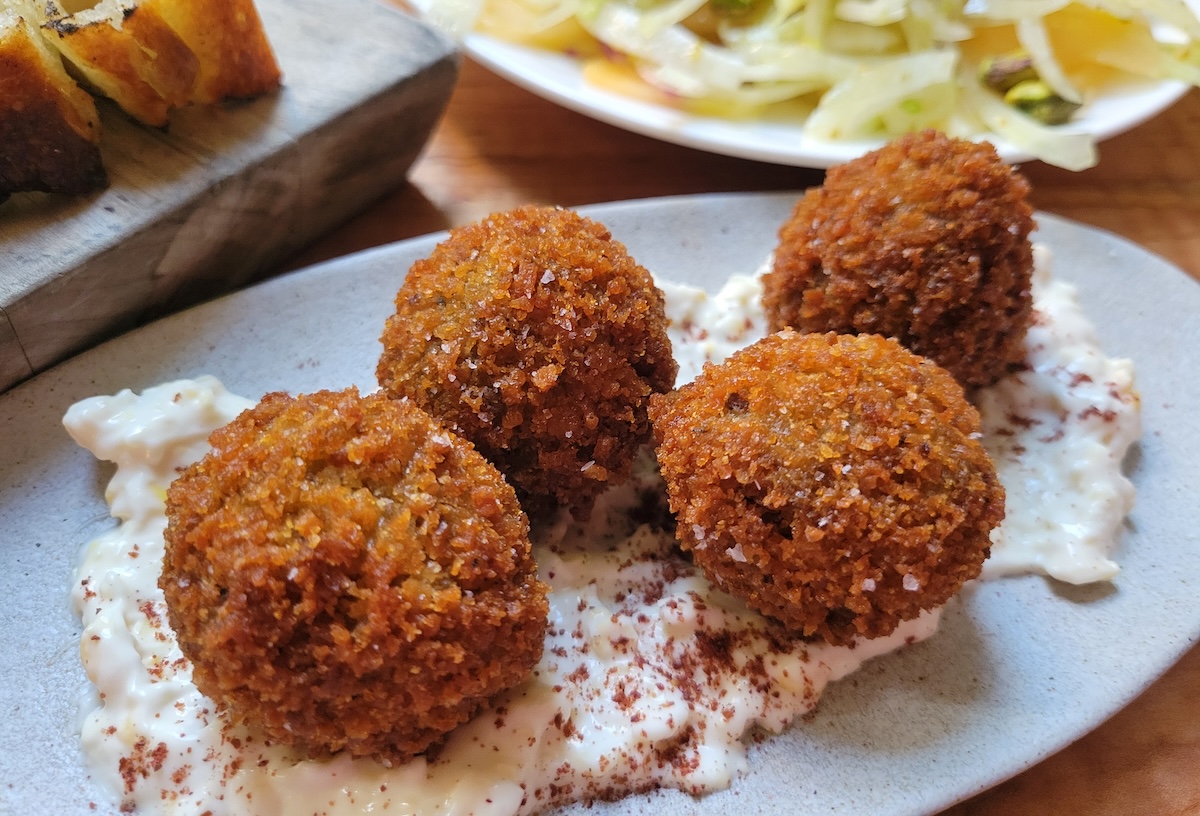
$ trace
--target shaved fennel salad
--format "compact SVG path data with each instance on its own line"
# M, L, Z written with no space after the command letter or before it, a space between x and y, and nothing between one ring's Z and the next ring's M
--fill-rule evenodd
M1075 110L1110 89L1141 80L1179 80L1200 86L1200 0L749 0L414 0L427 17L459 38L471 32L565 54L581 62L584 79L596 87L699 115L736 119L764 118L802 121L805 136L824 141L883 139L931 126L965 138L998 136L1020 151L1064 168L1081 170L1098 161L1093 136L1070 125Z

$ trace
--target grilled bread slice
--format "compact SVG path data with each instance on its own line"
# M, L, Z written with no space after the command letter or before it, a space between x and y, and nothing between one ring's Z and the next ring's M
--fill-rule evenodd
M107 184L98 146L100 131L99 119L93 99L69 77L60 58L43 40L32 12L32 5L18 0L0 0L0 201L12 192L39 191L84 194Z
M106 184L98 148L99 122L94 102L64 70L63 58L90 88L111 98L133 117L150 125L166 125L170 109L191 103L207 104L230 98L252 98L278 88L281 75L252 0L0 0L0 201L13 191L41 190L79 194Z
M148 125L163 126L167 124L169 111L190 101L199 68L198 58L172 28L156 11L153 4L129 0L102 0L90 6L64 0L45 0L42 31L86 83L121 106L129 115Z
M230 98L252 98L277 88L281 75L252 0L46 0L41 23L44 33L89 85L115 101L133 117L149 125L165 126L170 109L189 103L207 104Z
M281 74L252 0L142 0L142 4L152 7L199 57L200 68L190 101L201 104L208 104L226 99L248 99L267 93L279 87Z

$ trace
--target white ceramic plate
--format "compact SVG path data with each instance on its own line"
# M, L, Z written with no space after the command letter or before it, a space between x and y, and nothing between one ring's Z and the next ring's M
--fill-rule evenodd
M609 124L658 139L711 152L786 165L824 168L850 160L883 144L872 140L833 142L807 137L799 121L731 120L693 115L671 107L635 100L585 83L580 62L563 54L519 45L473 33L463 42L468 54L496 73L546 99ZM1190 86L1180 82L1143 82L1127 85L1087 104L1065 130L1092 134L1097 142L1121 133L1162 112L1186 93ZM1029 160L1032 156L997 137L990 139L1005 160L1014 163Z
M1195 603L1195 576L1200 574L1200 507L1194 500L1200 468L1200 379L1182 375L1200 342L1200 287L1172 266L1119 238L1043 215L1039 237L1057 251L1059 275L1077 282L1109 352L1136 359L1147 433L1130 464L1140 495L1117 558L1125 569L1114 583L1077 589L1033 576L974 585L952 606L935 638L873 662L851 679L832 686L813 719L753 749L751 773L726 791L697 800L671 791L575 811L582 814L869 814L885 816L936 811L1015 774L1097 725L1148 685L1200 636L1200 606ZM242 395L374 385L377 339L403 274L412 261L429 253L436 235L390 246L295 273L167 319L92 350L0 397L0 731L0 814L51 813L61 816L113 812L88 781L77 744L77 699L85 681L78 659L78 624L68 606L68 588L81 543L113 525L101 495L111 471L69 440L59 421L68 405L83 397L211 372ZM775 230L794 200L791 194L693 197L607 205L585 210L608 224L641 262L662 276L715 288L729 273L751 273L774 243Z

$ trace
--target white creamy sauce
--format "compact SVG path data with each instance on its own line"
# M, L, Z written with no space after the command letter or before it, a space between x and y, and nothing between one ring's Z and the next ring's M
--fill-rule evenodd
M723 788L746 769L746 738L758 728L776 733L815 706L823 688L871 658L933 634L939 615L929 612L892 635L848 648L790 641L769 623L711 585L679 554L672 535L660 528L662 487L649 456L640 459L632 482L602 496L588 525L566 518L532 533L541 577L551 586L549 634L534 677L452 734L437 756L389 768L367 759L300 760L248 729L230 726L191 682L191 668L176 644L157 583L162 561L165 489L178 470L205 454L208 434L251 405L209 377L79 402L63 421L78 443L118 466L105 494L121 526L85 546L72 597L84 624L80 655L98 694L88 702L81 738L93 777L125 808L149 814L497 814L529 814L548 805L662 786L698 793ZM1119 471L1120 457L1137 434L1137 404L1127 363L1103 359L1069 289L1039 273L1036 328L1030 335L1030 368L980 396L989 442L1009 494L1008 519L994 538L1001 572L1040 570L1071 580L1111 577L1107 554L1133 493ZM692 379L706 360L718 360L764 335L758 278L734 277L716 297L690 287L664 284L681 382Z
M744 737L756 726L775 733L814 707L825 684L853 671L869 658L933 634L938 614L928 613L890 636L850 648L795 642L736 600L715 589L679 554L671 533L636 519L662 517L658 502L663 490L649 455L640 458L634 479L602 497L587 525L565 518L533 533L540 574L551 587L549 629L543 658L531 679L454 733L436 759L388 769L369 759L298 760L250 730L229 726L191 682L191 667L177 647L157 582L162 562L166 488L175 473L204 454L206 436L251 405L208 377L78 402L63 422L79 444L119 466L106 494L122 525L86 547L72 597L84 623L81 652L86 672L100 694L81 731L93 775L125 805L150 814L346 814L384 811L419 814L509 814L534 812L550 804L666 785L697 793L725 787L746 768Z
M984 577L1036 571L1076 584L1112 579L1120 569L1110 558L1135 497L1134 486L1121 472L1121 463L1130 445L1141 437L1141 414L1132 361L1103 356L1094 329L1078 303L1074 286L1050 278L1048 251L1035 245L1034 318L1027 337L1026 369L975 395L982 421L983 442L994 462L1007 493L1007 516L992 535L992 553L984 568Z

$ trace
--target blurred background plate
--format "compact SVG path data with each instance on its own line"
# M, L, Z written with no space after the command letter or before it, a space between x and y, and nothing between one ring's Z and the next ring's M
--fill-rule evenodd
M401 183L441 113L457 76L455 46L431 27L374 0L258 0L258 9L284 75L282 91L252 102L188 108L174 112L169 129L139 127L108 102L100 104L104 129L101 150L112 184L101 193L76 199L40 194L19 194L0 204L0 391L80 349L137 324L260 278L287 257Z
M465 50L476 60L507 79L551 101L604 122L664 141L726 155L800 167L825 168L841 163L881 146L883 141L868 140L831 142L806 136L801 120L727 119L694 115L672 107L638 100L596 87L583 79L582 63L565 54L520 45L473 33L464 39ZM1090 134L1098 141L1120 134L1163 111L1190 90L1186 83L1171 81L1128 83L1087 104L1063 130ZM1033 158L1000 138L989 138L1005 160L1015 164Z

